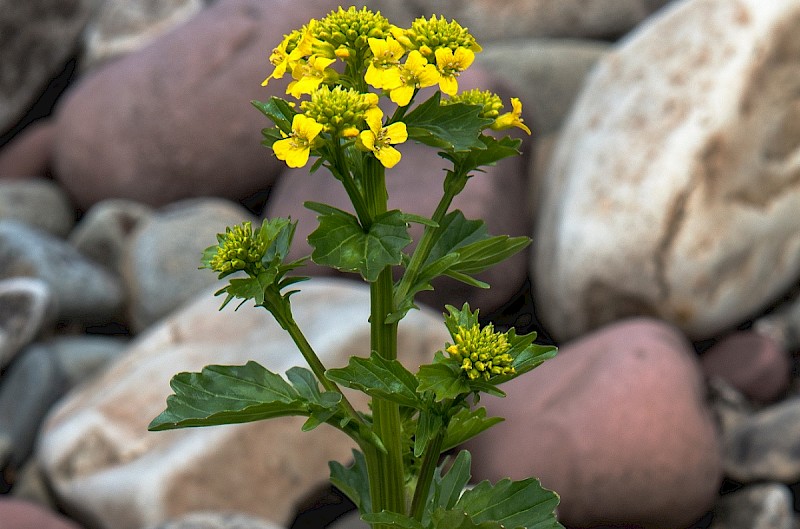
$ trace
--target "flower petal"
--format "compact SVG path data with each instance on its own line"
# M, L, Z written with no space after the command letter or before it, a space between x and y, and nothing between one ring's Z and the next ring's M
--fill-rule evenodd
M397 122L392 124L385 128L385 136L389 144L394 144L402 143L407 140L408 136L406 124L402 122Z
M401 159L401 154L398 150L393 147L387 145L376 151L375 155L382 164L387 168L391 168L395 166Z

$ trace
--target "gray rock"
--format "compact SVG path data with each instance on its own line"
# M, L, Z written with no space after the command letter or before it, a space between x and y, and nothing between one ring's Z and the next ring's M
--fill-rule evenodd
M14 219L45 231L59 237L65 237L73 227L75 223L76 211L64 191L51 180L40 178L30 178L26 179L0 179L0 219Z
M106 0L84 32L81 65L82 69L92 69L109 60L142 48L163 34L184 22L204 8L206 1L199 0Z
M49 173L55 129L51 120L47 119L41 119L28 125L0 149L0 177L46 177Z
M515 95L523 102L523 114L533 116L528 122L537 135L547 134L557 131L570 111L573 103L582 88L586 76L596 62L609 51L611 45L602 41L554 39L519 39L492 42L484 46L483 52L476 55L476 64L480 64L509 84Z
M54 75L58 73L77 46L80 35L89 19L93 7L98 4L98 0L0 0L0 132L6 131L20 119Z
M741 489L723 496L714 509L714 519L711 529L793 529L794 525L793 502L792 492L786 485L775 483L766 483L747 486Z
M763 409L723 433L724 451L724 467L726 475L741 483L751 483L757 481L775 481L788 484L800 481L800 397L795 397Z
M51 407L64 393L67 386L65 378L54 356L46 348L33 346L20 353L15 361L3 375L0 387L0 438L4 437L11 442L11 448L5 462L3 475L12 477L32 452L40 424Z
M49 326L55 323L55 318L57 310L56 303L50 288L44 281L34 278L21 277L9 279L0 280L0 369L7 365L21 349L31 342Z
M123 351L129 346L131 340L121 337L94 335L77 335L75 336L60 336L46 342L46 346L56 358L66 378L68 385L72 387L89 380L98 374L112 362L121 356Z
M130 319L134 329L141 330L158 320L216 281L216 274L209 270L198 270L203 250L217 243L216 234L225 232L225 228L249 220L255 223L257 219L241 206L223 199L188 199L173 204L161 211L136 229L126 250L121 269L130 297Z
M153 215L153 209L148 206L133 201L121 199L109 199L98 203L91 207L69 235L68 241L84 255L115 273L120 273L120 260L131 235L137 226L148 219Z
M16 473L16 477L14 481L14 486L10 493L13 497L35 503L39 505L48 507L54 510L58 510L55 500L34 451L34 453ZM0 459L0 467L2 467L2 459Z
M120 311L124 298L121 282L99 265L91 262L66 242L16 221L0 220L0 279L19 276L36 277L47 283L57 301L59 319L92 322L108 321Z
M800 57L796 40L800 5L796 0L739 0L678 1L629 35L594 67L562 130L542 188L532 271L541 321L557 341L574 338L609 322L640 314L659 318L680 327L693 341L715 337L747 320L787 293L800 276L800 258L797 222L800 194L797 178L800 130L796 127L800 78L794 69Z
M281 527L275 523L248 515L237 513L201 512L196 512L177 519L160 524L148 526L148 529L281 529Z

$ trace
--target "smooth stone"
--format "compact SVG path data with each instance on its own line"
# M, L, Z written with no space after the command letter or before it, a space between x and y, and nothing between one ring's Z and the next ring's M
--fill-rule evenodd
M10 177L14 178L27 177L46 177L50 172L52 149L54 141L55 127L51 120L42 120L31 124L26 127L0 149L0 177Z
M57 361L65 377L69 387L74 387L95 377L122 355L125 350L130 346L130 339L123 337L92 335L56 336L40 345L47 348Z
M67 240L84 255L115 273L120 273L121 259L124 254L124 250L137 226L150 219L155 212L151 207L133 201L122 199L109 199L98 203L91 207L81 219L70 234Z
M800 397L796 396L762 409L733 427L724 432L725 475L741 483L751 483L759 481L775 481L788 484L800 481L800 456L797 449L797 440L800 435Z
M9 529L85 529L65 517L30 501L0 496L0 513L1 527Z
M129 294L129 307L131 324L134 329L139 331L154 323L217 281L217 274L209 270L198 270L204 249L217 244L216 234L225 232L226 227L236 225L248 220L257 225L257 219L240 205L223 199L206 198L202 199L188 199L174 203L157 212L136 227L131 235L120 264L120 270Z
M41 506L56 510L57 507L49 485L38 461L35 452L26 462L22 467L15 472L14 485L9 494L15 498L21 500L29 501Z
M473 480L539 477L543 485L560 494L559 518L566 526L591 527L604 524L651 529L672 529L689 525L713 507L722 476L721 446L714 419L705 401L705 387L696 355L682 334L676 328L656 320L636 319L616 323L561 347L558 355L530 373L503 385L507 398L481 398L490 415L507 419L467 444L473 454Z
M0 370L10 363L20 350L30 343L55 323L57 308L52 292L48 284L37 278L18 277L0 280Z
M13 363L2 376L0 390L0 435L10 440L12 446L2 468L5 477L14 475L32 453L40 424L54 403L63 395L67 388L66 380L54 356L45 348L33 346L20 353Z
M99 4L99 0L27 0L22 2L15 0L0 0L0 33L3 37L0 47L0 64L2 68L2 81L0 85L0 135L14 126L41 94L50 80L61 70L75 48L94 7Z
M51 180L42 178L30 178L28 179L0 179L0 219L14 219L47 232L58 237L65 237L72 229L75 223L76 211L64 191Z
M106 0L100 7L83 34L83 47L80 66L85 70L91 70L106 62L142 48L155 40L162 35L184 23L205 8L206 0Z
M65 241L16 221L0 219L0 279L21 276L37 277L47 283L53 293L58 309L58 318L62 320L107 321L121 309L124 299L124 294L120 280L98 265L84 257Z
M701 364L705 372L710 376L717 376L726 380L752 400L762 403L774 402L788 390L791 379L792 364L789 352L785 351L773 339L752 331L739 331L728 335L701 355Z
M622 35L646 19L654 11L666 1L632 0L593 0L589 2L578 0L505 0L501 2L490 0L434 0L410 2L399 2L391 0L370 2L396 25L407 27L413 19L423 16L429 18L433 13L445 15L449 19L455 19L463 26L468 28L480 43L505 39L525 37L606 37Z
M508 83L516 97L520 98L526 113L532 115L529 125L538 135L550 134L558 130L569 113L582 88L586 77L596 62L610 51L611 44L601 41L566 39L510 39L487 43L474 61Z
M147 529L282 529L282 526L268 521L244 514L234 513L195 512L175 520L147 527Z
M39 439L38 456L61 506L78 520L90 520L95 529L138 529L199 510L243 512L288 526L298 502L328 480L328 460L349 461L353 442L331 428L322 427L309 433L299 430L304 418L288 418L219 427L147 432L147 424L164 409L171 377L180 371L198 371L206 364L242 364L251 359L278 373L305 363L290 338L266 312L248 303L237 309L218 310L222 299L211 295L218 284L146 332L112 366L95 379L71 392L48 417ZM351 354L366 355L369 348L369 289L364 285L329 278L306 281L292 298L293 316L326 367L344 366ZM432 352L441 348L449 336L438 314L414 310L399 328L399 359L411 369L431 359ZM365 410L365 403L353 395L353 404Z
M793 0L731 2L714 0L674 2L624 39L592 71L562 131L543 186L543 196L536 229L537 246L531 270L544 325L559 341L579 336L606 323L637 315L653 316L679 326L693 341L713 338L741 324L787 292L800 276L800 239L796 219L800 203L800 188L797 184L799 76L792 74L800 57L797 32L800 4Z
M711 529L792 529L796 527L794 519L794 502L791 491L786 485L778 483L765 483L747 486L723 496L714 510L714 519Z
M83 209L106 198L126 198L158 207L187 197L216 196L240 200L270 187L282 165L259 142L267 119L250 104L251 100L267 101L273 95L283 95L286 84L275 83L264 89L260 84L272 69L268 59L271 50L280 43L283 35L337 6L332 0L304 1L300 7L292 0L220 0L171 32L166 33L150 45L110 63L87 76L65 94L56 116L57 131L54 152L54 174Z

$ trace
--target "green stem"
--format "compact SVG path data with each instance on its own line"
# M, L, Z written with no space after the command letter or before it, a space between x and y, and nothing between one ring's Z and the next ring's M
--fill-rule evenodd
M405 473L403 459L399 405L386 399L373 397L373 422L375 431L386 449L386 453L375 453L375 466L368 469L371 490L375 490L372 507L375 512L385 510L398 513L406 513L405 486ZM384 358L389 359L397 359L397 324L386 324L387 316L394 311L393 282L391 267L387 266L382 271L375 282L370 284L371 309L370 314L371 349ZM364 192L371 219L388 210L385 180L385 168L376 160L368 157L364 180ZM372 480L380 484L373 488Z
M443 427L428 443L424 452L424 458L422 462L412 502L410 515L417 520L421 521L432 483L434 472L438 464L445 435L446 428Z
M334 168L345 189L359 219L363 224L367 221L366 228L371 222L371 217L368 206L352 175L348 169L344 161L344 154L342 145L338 144L333 147L334 155Z

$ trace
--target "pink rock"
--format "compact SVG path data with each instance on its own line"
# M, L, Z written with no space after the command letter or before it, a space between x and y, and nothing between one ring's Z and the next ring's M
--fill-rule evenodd
M60 515L31 502L7 497L0 497L0 527L7 529L82 529L79 525Z
M27 127L0 150L0 177L23 177L46 176L49 172L54 141L55 127L51 121L40 121Z
M743 331L731 334L719 341L701 356L701 364L705 372L711 376L717 376L725 380L752 400L764 403L773 402L786 391L790 384L791 372L791 356L771 338L751 331Z
M56 176L84 208L106 198L126 198L157 206L187 197L212 196L241 199L270 186L280 164L260 144L264 118L249 102L254 99L265 100L284 91L280 82L263 89L259 84L270 73L269 54L287 32L329 12L336 4L331 0L312 0L301 4L288 0L220 0L191 20L142 49L92 73L70 90L58 112L54 162Z
M509 395L504 399L484 399L490 415L504 416L507 420L473 441L474 479L539 476L544 486L561 495L560 518L566 525L580 527L615 524L646 529L671 529L687 526L709 510L715 501L722 474L720 442L711 414L704 401L704 385L698 362L684 337L674 328L656 320L637 319L616 323L561 348L557 357L503 387Z
M483 172L475 172L462 193L456 197L451 209L460 209L468 219L484 219L491 235L528 235L530 231L526 170L527 162L524 155L503 160L493 167L486 167ZM351 212L353 208L341 184L324 168L310 175L307 169L291 169L284 172L275 186L265 209L266 217L290 217L298 222L292 258L308 255L312 250L305 239L317 226L317 214L302 206L305 201L323 202ZM442 186L448 162L439 157L436 149L410 142L397 146L403 156L399 164L386 172L389 208L426 216L431 216L443 194ZM506 303L521 287L527 274L528 253L526 249L496 267L482 273L478 278L492 285L490 289L478 289L447 278L442 278L434 284L436 290L421 293L418 300L442 311L445 303L460 306L467 300L473 308L480 308L484 314ZM489 74L476 65L460 76L459 85L462 89L477 88L488 89L503 95L505 106L510 108L508 90ZM332 269L311 265L300 273L326 275L335 273ZM420 238L423 230L421 225L412 223L410 233L415 242ZM420 101L429 96L423 91ZM524 143L523 150L531 144ZM406 251L414 249L413 243ZM520 137L515 131L511 136Z

